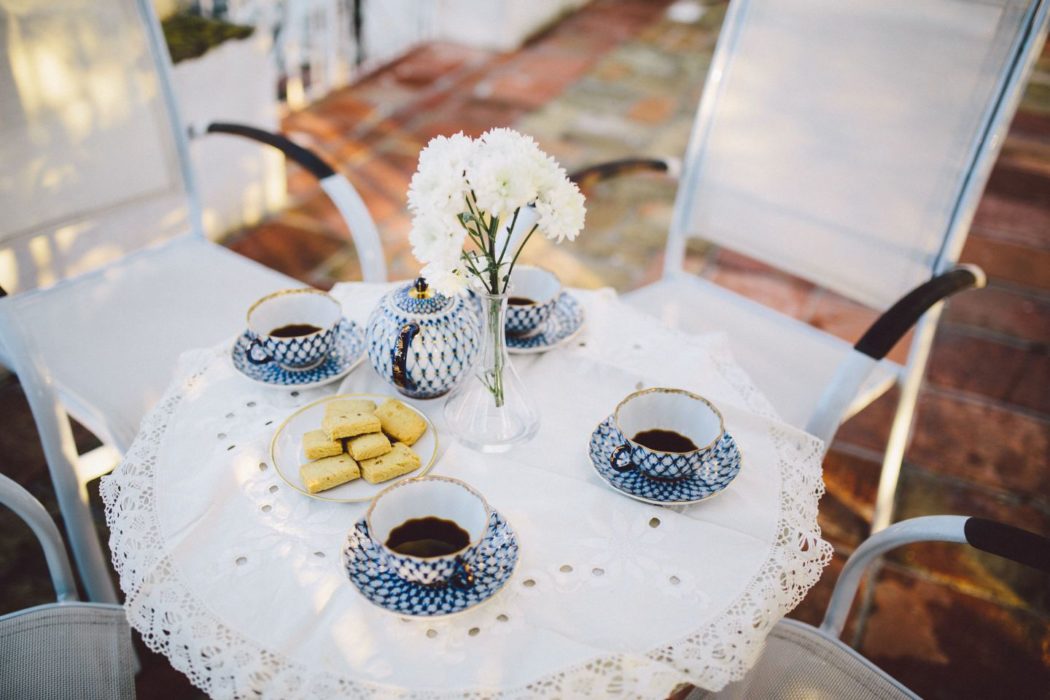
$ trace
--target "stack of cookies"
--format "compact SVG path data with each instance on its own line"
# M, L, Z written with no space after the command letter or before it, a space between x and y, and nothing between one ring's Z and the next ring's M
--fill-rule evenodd
M410 447L423 435L427 427L426 421L417 413L396 399L389 399L377 408L375 401L364 399L332 400L327 404L321 428L304 434L302 443L307 462L300 467L300 476L309 493L317 493L362 477L373 484L387 481L415 470L421 465L421 459Z

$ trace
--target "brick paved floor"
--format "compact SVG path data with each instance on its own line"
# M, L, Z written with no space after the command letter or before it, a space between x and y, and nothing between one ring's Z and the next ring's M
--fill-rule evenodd
M533 135L569 169L628 154L681 155L720 24L723 6L713 5L697 25L675 24L664 17L665 2L597 0L512 54L496 54L444 44L428 45L354 86L285 119L284 128L320 151L355 183L378 222L393 277L408 277L418 269L408 249L405 192L419 151L432 135L462 130L474 136L493 126L513 126ZM979 514L1050 535L1050 292L1050 50L1043 55L988 185L962 258L979 264L989 273L989 288L958 297L949 304L938 332L899 489L898 518L941 513ZM1046 578L1003 561L950 545L912 546L889 559L851 619L846 638L875 662L926 697L1035 697L1050 687L1050 590ZM602 184L589 193L587 229L574 245L534 245L527 256L553 268L570 284L627 290L657 278L674 195L674 183L645 175ZM892 393L843 426L824 465L828 492L821 504L821 525L838 554L823 579L792 616L816 623L843 561L867 533L882 451L897 396ZM288 176L292 205L256 228L231 234L229 247L320 288L360 276L357 261L335 209L306 174L290 166ZM719 283L850 340L855 340L874 316L869 310L735 254L695 245L687 266ZM10 419L0 442L5 469L56 511L43 460L17 383L9 377L0 389L0 407ZM47 599L46 575L32 541L0 513L0 554L3 612ZM138 686L143 697L187 697L193 689L161 659L146 654Z

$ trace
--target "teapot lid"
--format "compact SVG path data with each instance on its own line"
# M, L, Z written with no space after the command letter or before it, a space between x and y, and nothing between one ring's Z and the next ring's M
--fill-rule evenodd
M453 304L454 300L431 289L423 277L418 277L413 284L404 285L396 291L393 300L396 307L402 311L412 314L423 315L434 314L445 310Z

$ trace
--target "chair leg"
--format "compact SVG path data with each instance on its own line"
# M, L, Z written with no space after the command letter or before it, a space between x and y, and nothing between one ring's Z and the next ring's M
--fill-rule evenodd
M0 307L0 334L20 381L34 418L74 558L89 598L95 602L114 603L118 601L91 515L85 480L77 474L78 455L68 414L59 402L53 379L30 342L31 337L22 326L19 317Z
M56 493L63 519L68 540L78 571L90 601L102 603L119 603L106 561L106 557L96 532L94 520L92 516L86 485L81 483L75 485L67 482L63 484L55 483Z
M895 497L904 455L911 432L917 391L911 396L906 395L906 385L903 389L892 425L882 464L871 529L872 534L884 529L891 524L895 503Z
M943 304L938 304L928 312L917 325L908 360L906 373L901 386L901 394L890 432L883 460L871 529L873 534L891 525L894 509L896 491L903 460L913 425L917 401L937 324Z

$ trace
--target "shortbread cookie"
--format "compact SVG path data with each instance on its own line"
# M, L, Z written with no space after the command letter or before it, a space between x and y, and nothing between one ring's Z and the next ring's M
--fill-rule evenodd
M427 423L420 415L401 402L395 399L388 399L375 411L375 415L380 419L383 431L395 439L408 445L413 445L426 431Z
M367 434L361 435L351 438L347 441L347 450L355 460L359 461L376 457L389 453L392 448L390 440L381 432Z
M304 453L307 459L312 460L320 459L326 457L338 455L344 452L342 441L338 440L333 440L322 430L319 429L308 432L303 435L302 444Z
M300 468L300 476L309 493L316 493L348 482L358 478L361 474L359 464L347 454L341 454L336 456L328 457L304 464Z
M375 403L368 401L334 401L327 404L324 417L322 421L322 428L331 439L345 438L368 433L378 432L381 428L381 422L373 413Z
M363 411L369 413L374 413L376 409L376 405L374 401L366 399L340 399L331 401L326 405L326 409L351 412L356 411Z
M361 472L366 481L374 484L386 481L413 471L421 466L421 459L413 450L403 443L397 442L392 447L391 451L384 455L364 460L360 464Z

